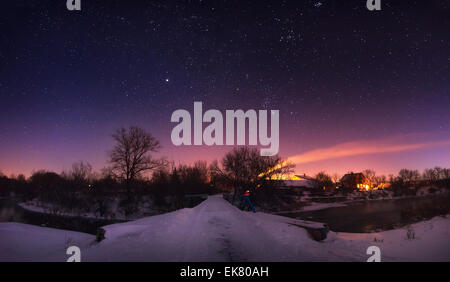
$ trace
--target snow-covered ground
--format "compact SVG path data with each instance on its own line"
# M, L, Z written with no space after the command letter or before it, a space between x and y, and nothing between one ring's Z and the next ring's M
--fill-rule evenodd
M67 259L66 250L69 246L76 245L85 250L95 239L93 235L77 232L48 228L19 223L3 222L0 225L0 261L64 261Z
M304 229L292 225L294 219L263 213L243 212L228 203L220 196L213 196L191 209L184 209L169 213L128 222L106 226L106 239L99 243L95 242L94 236L77 232L60 230L16 223L0 223L0 261L64 261L69 256L65 254L66 248L72 244L81 248L81 261L367 261L366 249L370 246L378 246L381 250L381 261L450 261L450 219L441 217L412 225L416 238L408 241L406 228L376 233L364 234L338 233L330 232L327 239L322 242L313 241Z

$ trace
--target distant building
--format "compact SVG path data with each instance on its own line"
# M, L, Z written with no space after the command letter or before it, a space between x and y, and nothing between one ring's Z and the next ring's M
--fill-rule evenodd
M355 173L351 172L351 173L346 174L342 177L340 181L341 187L345 189L358 190L368 190L372 189L370 182L364 175L363 173Z
M313 188L315 183L315 179L312 177L308 176L305 174L301 175L293 175L288 178L289 179L281 180L283 181L283 185L281 186L290 187L302 187Z

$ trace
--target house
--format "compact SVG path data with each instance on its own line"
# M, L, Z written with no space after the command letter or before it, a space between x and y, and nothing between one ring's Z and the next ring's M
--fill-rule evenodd
M358 190L369 190L372 188L369 180L365 177L363 173L355 173L351 172L351 173L346 174L342 177L340 181L341 187L345 189Z
M302 187L313 188L315 183L315 179L312 177L308 176L305 174L301 175L293 175L288 178L289 179L281 180L283 181L283 185L281 186L290 187Z

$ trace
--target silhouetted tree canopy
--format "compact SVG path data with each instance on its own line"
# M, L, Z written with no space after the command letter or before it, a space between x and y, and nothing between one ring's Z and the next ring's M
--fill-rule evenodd
M140 176L143 172L161 167L166 163L163 159L155 159L151 156L150 152L156 152L160 149L160 145L159 141L143 129L138 127L133 126L128 129L120 128L112 136L116 143L113 149L109 153L109 161L112 165L111 169L115 176L123 180L128 184Z
M219 168L218 163L212 163L216 166L211 168L213 175L221 175L222 178L228 181L231 186L235 188L235 196L241 190L245 189L254 190L258 187L266 186L270 181L270 185L276 183L270 180L285 174L291 173L294 166L286 162L278 156L261 156L259 150L255 148L243 147L237 147L225 155L221 163L223 168Z

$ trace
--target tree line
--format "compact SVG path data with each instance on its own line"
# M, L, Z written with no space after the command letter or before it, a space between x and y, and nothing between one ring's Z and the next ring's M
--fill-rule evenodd
M391 174L387 176L385 175L377 175L375 171L371 169L362 170L362 173L366 178L372 187L386 187L382 184L389 184L387 187L398 195L416 191L420 188L428 187L429 188L450 188L450 168L444 168L436 166L437 167L424 169L422 173L415 169L407 169L405 168L400 170L397 175ZM337 174L330 175L323 171L321 171L314 176L317 188L324 187L336 187L339 183L341 177Z
M71 169L59 173L43 170L36 171L28 178L20 175L9 178L0 174L0 196L16 195L24 201L35 200L54 214L65 213L83 213L88 212L100 217L114 217L118 211L125 216L133 215L144 206L150 206L160 211L169 211L192 205L196 198L187 198L188 195L209 194L232 191L235 199L245 190L258 191L270 191L274 186L268 179L271 175L290 172L293 166L283 164L284 160L277 156L262 157L256 149L245 147L236 147L224 156L221 161L215 161L208 165L205 161L198 161L191 165L177 165L164 158L155 158L154 153L158 152L161 146L158 140L141 128L132 126L128 128L119 128L112 136L115 142L113 148L107 152L109 164L99 172L95 172L90 164L82 161L74 163ZM261 172L266 172L263 178Z
M198 198L186 196L224 192L228 194L227 199L234 204L239 205L245 190L249 190L256 204L266 202L276 205L282 195L276 191L277 186L283 185L283 181L271 181L293 173L294 165L278 156L261 156L257 149L243 146L234 148L221 159L208 164L203 161L198 161L191 165L177 165L164 158L157 158L153 155L160 150L161 146L158 140L141 128L132 126L128 128L120 128L111 136L115 142L113 148L107 152L109 164L99 172L95 172L90 164L82 161L74 163L71 169L60 173L42 170L36 171L28 178L22 175L7 177L0 173L0 197L15 195L21 197L23 201L34 200L45 206L53 213L72 212L89 212L100 217L113 217L119 212L126 216L134 215L144 207L151 207L157 211L164 212L198 204ZM423 174L416 170L401 169L397 176L378 175L372 170L368 169L362 172L373 185L389 182L396 193L401 194L409 188L417 189L425 186L450 187L450 169L436 167L431 169L425 169ZM318 187L336 186L339 181L339 176L321 172L315 175L315 182Z

